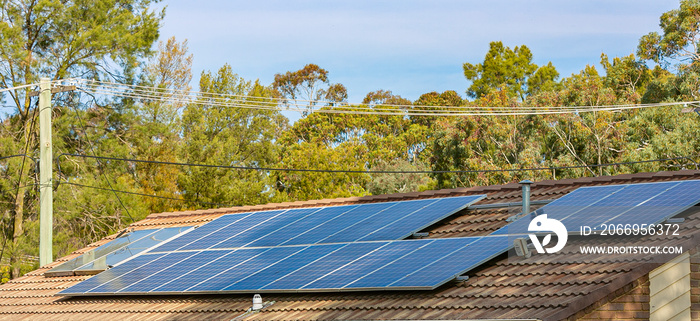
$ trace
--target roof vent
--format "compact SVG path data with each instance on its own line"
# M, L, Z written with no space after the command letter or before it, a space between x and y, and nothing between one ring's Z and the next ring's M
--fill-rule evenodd
M522 186L522 215L526 215L530 213L530 186L533 182L529 180L524 180L519 182Z
M259 294L255 294L253 298L253 305L252 310L254 311L259 310L263 308L263 302L261 297Z

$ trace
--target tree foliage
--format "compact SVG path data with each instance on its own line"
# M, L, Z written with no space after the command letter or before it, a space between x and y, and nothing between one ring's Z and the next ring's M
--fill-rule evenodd
M95 78L110 77L125 81L131 81L143 58L151 52L151 46L158 36L158 30L162 14L149 10L153 0L130 0L126 1L104 0L94 1L80 0L66 1L44 0L22 0L18 1L5 1L0 8L0 44L0 83L6 88L24 84L36 83L41 76L57 79L79 76ZM32 214L36 203L35 192L30 187L35 179L31 164L24 162L18 166L12 166L8 184L17 187L10 193L3 193L4 242L7 246L2 253L10 260L12 277L18 276L24 268L20 260L25 254L33 254L37 251L32 245L37 234L29 233L34 224L36 217ZM16 107L16 112L2 123L15 148L14 153L25 150L30 154L37 149L36 120L36 104L27 95L27 90L16 90L5 97Z
M518 98L522 101L528 96L544 89L550 89L559 75L551 62L544 66L539 67L532 62L532 53L526 45L517 46L513 49L504 46L502 42L492 42L483 62L478 64L464 63L463 67L465 77L472 82L467 92L468 96L475 98L480 98L492 91L504 87L509 96Z
M184 138L180 152L180 158L187 163L204 164L219 164L246 167L270 167L278 158L278 149L275 143L284 127L286 120L278 111L246 108L234 108L213 104L205 106L197 105L188 105L183 112L182 134ZM192 202L205 202L235 205L244 205L265 203L275 196L272 190L268 189L270 177L264 171L214 169L198 167L188 167L183 170L178 179L184 198ZM272 91L256 82L246 81L234 73L230 65L225 65L215 73L207 72L201 74L199 91L227 95L235 100L235 95L243 95L255 97L270 97ZM253 104L255 99L251 98Z
M347 100L347 89L341 84L331 84L328 79L328 71L314 64L308 64L301 69L293 72L289 71L283 74L276 74L272 86L281 96L287 99L286 103L295 107L306 106L305 114L311 111L319 100L325 100L331 104L339 102L343 102Z
M640 57L652 60L658 63L669 63L668 59L678 60L684 64L694 64L700 61L700 53L699 49L700 41L700 1L696 0L680 0L680 8L669 11L661 15L660 20L660 26L663 31L662 36L656 32L652 32L642 37L640 40L637 52Z

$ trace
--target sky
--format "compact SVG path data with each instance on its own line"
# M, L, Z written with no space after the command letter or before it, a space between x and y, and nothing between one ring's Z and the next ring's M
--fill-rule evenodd
M414 101L426 92L452 90L464 96L469 84L463 74L462 64L466 62L475 64L483 61L491 41L501 41L508 47L526 45L532 50L534 63L541 65L551 61L563 77L579 72L588 64L598 65L602 52L611 57L635 54L639 38L652 31L659 31L659 15L680 6L678 0L509 0L421 0L388 1L384 0L260 0L256 1L220 0L195 1L165 0L158 5L167 7L161 30L161 41L173 36L179 41L187 39L193 57L193 88L197 89L198 78L202 71L215 71L228 62L238 75L247 80L259 79L263 84L271 84L275 74L298 70L310 62L328 70L330 83L342 83L348 88L349 103L359 103L368 92L384 89Z

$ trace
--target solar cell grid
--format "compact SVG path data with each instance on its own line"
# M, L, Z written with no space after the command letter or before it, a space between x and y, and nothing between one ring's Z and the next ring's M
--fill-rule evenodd
M366 236L358 240L366 241L387 239L386 234L394 235L393 239L400 239L410 236L413 232L412 227L422 224L428 226L433 224L445 217L444 213L454 213L464 208L468 205L461 198L440 198L430 202L421 203L423 206L418 210L412 212L370 233ZM412 204L407 201L407 205Z
M119 292L147 292L154 289L159 285L165 284L171 281L181 275L189 271L182 268L201 266L211 261L213 259L207 256L199 255L202 252L188 252L190 256L185 256L181 261L173 263L170 267L163 268L163 269L152 274L147 277L136 282L119 290Z
M322 242L331 235L346 234L352 238L356 238L354 227L358 224L366 225L370 228L378 228L378 223L374 220L385 213L394 209L397 203L374 203L355 207L348 210L344 211L338 215L333 215L333 217L305 231L294 238L281 244L313 244Z
M154 273L154 271L159 271L172 265L191 255L191 253L185 252L174 252L162 256L152 261L147 264L131 270L127 273L123 273L108 282L106 282L86 292L94 292L109 293L116 292L127 286L128 286L148 277Z
M286 258L302 250L302 247L274 247L268 249L259 256L246 261L239 264L233 265L229 268L222 271L194 286L186 290L188 291L203 291L207 292L212 291L220 291L234 282L265 268L266 267Z
M191 243L181 247L177 250L197 250L215 247L222 248L219 244L226 242L232 242L229 240L236 240L236 237L240 235L243 237L249 232L261 226L268 226L274 223L276 219L280 219L286 217L281 215L286 212L281 210L279 211L275 211L255 212L240 219L231 224L230 224Z
M89 263L75 270L78 271L87 271L104 270L149 249L150 248L162 243L184 231L191 229L191 227L181 228L177 227L175 228L165 228L158 230L124 246L100 259Z
M507 251L512 246L507 237L484 237L477 239L469 244L465 244L448 239L444 241L439 240L432 244L452 248L455 244L458 248L448 254L433 256L434 259L420 268L411 272L405 277L394 282L388 285L394 287L410 287L418 285L421 286L440 285L444 282L463 273L467 267L475 267L488 260Z
M322 210L321 208L305 208L303 209L299 209L289 210L294 212L296 219L288 224L281 226L279 226L274 230L266 234L261 233L259 237L245 245L248 247L260 247L277 246L300 233L300 232L297 228L299 227L298 223L308 220L310 216Z
M230 214L222 216L189 232L182 235L176 239L161 245L154 250L165 252L174 251L199 239L205 236L220 230L252 214L253 213L243 213L239 214Z
M170 293L230 293L304 291L338 291L388 289L432 289L508 250L512 246L508 238L526 231L532 216L526 216L486 237L408 240L400 240L428 225L433 224L485 196L475 196L287 210L226 215L157 248L155 252L143 254L61 292L65 295ZM561 220L570 231L577 232L580 225L594 226L601 223L656 223L700 202L700 181L616 185L580 188L539 209L537 213L546 213L549 217Z
M156 232L160 229L152 229L150 230L140 230L128 233L117 238L107 243L102 245L95 249L87 252L80 256L49 270L47 273L50 274L60 272L72 271L91 263L93 261L104 257L128 245L129 244Z
M578 233L583 225L599 230L602 224L655 224L675 215L690 207L700 203L700 180L680 181L619 185L590 187L580 188L535 211L535 214L547 214L549 218L559 219L570 233ZM491 235L516 235L529 233L528 226L534 216L528 215L496 231Z
M570 216L582 213L594 203L611 195L625 188L625 185L613 185L611 186L585 187L577 189L557 199L534 212L537 215L545 213L551 218L562 220ZM533 215L527 215L492 233L492 235L523 234L528 234L528 227Z
M423 268L435 259L440 258L462 248L464 248L480 238L452 238L450 239L437 239L433 240L428 244L411 253L411 255L405 256L378 270L358 281L348 285L344 288L360 288L367 287L376 288L394 286L393 284L406 277L412 273ZM457 271L448 271L452 274L456 274L462 270ZM415 286L425 286L424 281ZM433 272L440 273L438 270Z
M318 278L339 268L359 257L386 244L382 242L374 242L370 243L349 243L324 257L305 266L296 271L285 276L281 279L273 282L262 287L262 289L289 290L302 288L306 285L314 281Z
M254 272L237 280L233 280L227 287L223 288L223 291L233 291L249 289L258 289L283 277L301 268L306 265L315 261L345 245L343 244L324 244L326 245L308 246L304 247L298 254L290 256L266 267L257 272Z
M676 182L671 183L645 184L632 185L628 185L623 189L613 194L594 203L581 214L568 217L562 221L570 231L579 231L581 226L597 226L608 219L632 210L637 206L650 199L665 192L667 189L679 184Z
M614 216L600 218L600 223L594 226L599 229L601 223L610 224L654 224L659 223L670 217L674 216L691 207L700 203L700 181L694 180L680 182L671 186L655 196L646 200L629 210ZM575 223L581 225L585 222ZM667 185L671 185L670 181Z
M205 293L261 291L312 291L318 289L360 289L384 287L429 262L460 249L464 250L475 238L464 238L451 241L419 240L396 241L451 214L486 196L470 196L317 208L309 208L226 215L158 247L153 251L135 258L78 287L65 290L62 294L77 294L73 289L80 289L82 294ZM379 283L367 285L369 281L374 280L373 276L380 276ZM422 281L420 288L430 287L427 281ZM399 274L387 275L385 271L399 271ZM364 238L376 241L357 241Z
M466 196L393 202L388 202L314 208L291 209L284 211L272 211L234 214L225 215L155 249L160 252L191 250L200 250L214 248L226 249L244 247L267 247L271 246L353 242L359 240L390 240L401 239L450 215L485 197L485 195Z
M119 265L119 268L115 268L109 269L75 285L64 291L68 291L71 293L85 293L90 290L108 282L141 266L153 260L159 259L167 254L150 254L148 255L143 255Z
M342 288L352 282L363 276L381 268L402 257L416 250L417 246L408 240L404 242L391 242L369 253L365 257L357 258L362 260L361 264L349 264L317 279L305 286L306 289L321 288ZM422 242L428 244L430 243Z
M266 249L258 248L260 249L232 250L204 251L179 264L182 271L190 271L177 276L167 283L161 285L153 284L157 286L150 291L159 292L184 292L189 288L198 284L203 281L208 279L225 270L243 263L264 252ZM199 256L209 259L209 263L196 267L189 264L190 260L194 260ZM154 273L163 269L153 269Z
M367 236L374 234L373 240L381 240L396 239L400 238L407 233L413 232L410 228L405 230L399 231L384 230L383 228L400 219L406 216L422 210L427 206L437 201L429 198L428 200L419 200L394 203L394 205L386 211L379 215L375 215L335 234L330 235L318 241L325 243L346 242L350 242L358 240L368 240ZM385 231L381 233L374 233L381 230ZM394 213L398 213L401 215L390 215ZM415 225L421 224L417 222Z
M323 224L356 208L357 208L357 204L353 206L339 206L323 208L303 220L300 221L285 227L279 233L283 235L281 238L287 237L277 245L311 244L311 242L307 240L309 235L314 235L313 231Z
M430 239L398 241L364 242L264 248L246 248L235 250L223 250L189 251L142 255L101 275L87 280L60 293L67 294L210 293L233 292L257 292L340 290L354 290L388 288L423 289L432 288L479 264L493 255L494 251L506 251L507 247L496 247L497 243L506 245L507 237L484 237L478 238ZM444 264L458 259L464 263ZM482 238L491 240L482 244Z

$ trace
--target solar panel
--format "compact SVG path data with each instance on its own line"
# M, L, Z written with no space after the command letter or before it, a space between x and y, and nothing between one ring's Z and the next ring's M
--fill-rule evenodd
M278 211L269 211L239 214L225 215L187 234L186 233L188 243L182 244L183 242L177 239L164 245L162 249L157 249L160 251L185 250L198 249L206 249L215 245L231 236L234 236L243 233L261 225L267 225L276 223L275 218L280 218L278 217L286 211L276 210ZM213 232L209 233L208 225L214 223L216 228ZM229 223L219 227L218 221L222 219Z
M45 273L46 276L57 276L79 274L94 274L127 259L132 256L142 252L147 249L184 231L192 228L190 226L185 228L169 228L140 230L128 232L101 246L50 270Z
M460 238L355 242L347 243L282 246L262 248L243 248L223 250L214 249L198 251L185 251L144 254L58 293L62 295L143 294L205 293L295 292L334 291L433 289L508 250L510 246L507 236L488 236Z
M119 263L128 259L133 256L145 251L150 248L155 246L185 231L192 229L192 227L176 227L172 228L162 228L122 247L102 257L75 269L75 274L93 274L97 271L102 271Z
M150 229L152 230L142 230L126 233L115 239L94 249L89 251L78 257L70 260L48 271L48 276L53 276L64 275L64 272L69 272L68 275L72 275L74 270L90 262L100 258L121 248L126 245L147 235L155 232L156 230Z
M308 208L233 214L225 215L159 247L158 251L171 251L198 250L219 248L223 249L243 247L267 247L271 246L351 242L359 240L392 240L405 238L418 231L436 222L449 216L483 198L485 195L466 196L416 200L408 201L375 203L317 208Z
M580 188L535 211L534 215L547 214L549 218L553 218L561 221L570 233L579 232L582 226L587 226L595 230L600 228L602 224L656 224L676 215L700 202L700 180L682 181L604 186ZM516 234L527 234L530 221L535 217L532 215L527 215L504 227L491 234L495 235Z

